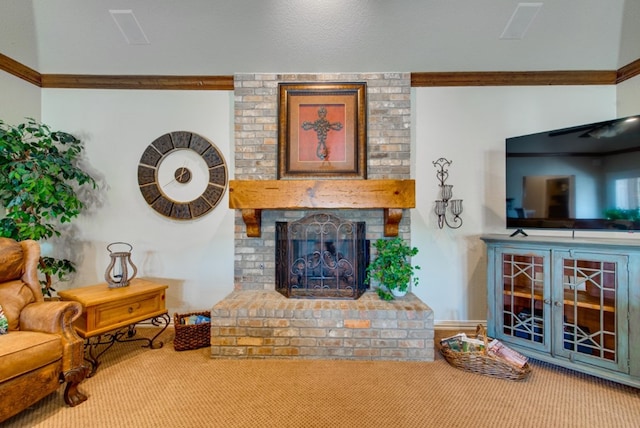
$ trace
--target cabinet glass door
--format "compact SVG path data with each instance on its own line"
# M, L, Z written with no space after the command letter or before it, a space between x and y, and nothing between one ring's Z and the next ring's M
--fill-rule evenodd
M548 265L549 253L531 251L519 253L512 250L505 250L500 252L498 260L501 264L500 268L495 270L502 276L495 281L502 289L497 295L496 309L502 310L502 314L497 314L499 323L496 334L523 345L548 350L549 346L545 338L545 329L548 321L544 300L548 298L549 290L543 284L549 284L549 269Z
M572 252L558 257L558 263L562 263L556 270L562 277L556 277L556 283L562 283L554 297L554 310L561 309L563 334L555 343L556 354L566 356L573 360L583 361L600 366L624 371L627 364L624 350L620 350L621 325L619 317L626 312L619 309L626 303L620 301L618 289L621 283L626 285L627 261L625 256L578 253Z

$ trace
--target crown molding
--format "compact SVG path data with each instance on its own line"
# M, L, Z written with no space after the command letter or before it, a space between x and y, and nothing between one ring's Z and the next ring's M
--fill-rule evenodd
M411 73L411 87L474 86L536 86L559 85L611 85L616 83L617 71L534 71L512 72L419 72Z
M147 89L170 90L234 90L233 75L205 76L116 75L42 74L0 53L0 69L39 87L46 88L107 89ZM411 87L474 86L537 86L560 85L615 85L636 76L640 75L640 58L617 70L538 71L504 72L411 72Z
M59 74L42 74L42 88L71 88L94 89L147 89L170 90L234 90L234 76L171 76L149 75L81 75Z
M0 70L3 70L36 86L41 86L41 75L36 71L22 64L7 56L0 53Z
M621 68L617 71L617 75L616 84L620 83L633 77L640 75L640 58Z

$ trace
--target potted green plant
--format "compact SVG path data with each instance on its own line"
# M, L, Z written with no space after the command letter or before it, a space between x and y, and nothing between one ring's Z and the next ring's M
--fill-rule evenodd
M53 131L46 125L27 118L27 122L12 126L0 120L0 205L5 209L4 218L0 219L0 236L18 240L33 239L37 241L60 235L64 223L68 223L79 215L84 206L77 193L80 187L86 184L96 188L96 181L77 164L83 149L83 143L72 135L61 131ZM41 280L44 296L51 296L52 276L64 281L67 274L76 271L70 260L42 256L40 262L40 271L45 279Z
M371 284L372 279L378 283L377 294L384 300L393 300L396 295L399 296L406 293L411 282L417 287L419 278L414 276L415 270L419 270L421 266L412 265L410 258L418 253L417 247L411 247L400 237L390 239L379 239L374 242L374 246L377 251L377 255L367 268L367 272L366 283Z

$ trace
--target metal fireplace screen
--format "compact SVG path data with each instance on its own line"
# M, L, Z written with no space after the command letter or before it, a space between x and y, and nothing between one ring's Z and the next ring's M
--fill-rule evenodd
M344 221L330 214L313 214L294 222L276 222L276 290L285 296L291 298L358 299L368 288L364 283L369 257L368 243L365 237L365 223Z

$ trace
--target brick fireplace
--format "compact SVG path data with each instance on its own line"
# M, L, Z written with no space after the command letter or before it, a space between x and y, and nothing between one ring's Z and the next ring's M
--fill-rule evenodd
M429 307L412 294L394 302L384 302L369 290L356 300L316 299L289 299L275 291L276 267L276 223L297 221L319 211L305 207L301 209L262 209L255 218L252 210L235 209L235 277L234 292L215 305L212 311L211 354L213 358L254 357L384 359L433 361L433 313ZM363 73L331 74L235 74L235 179L259 182L277 179L278 82L367 82L367 181L398 180L401 186L410 178L411 147L410 116L410 73ZM370 241L383 237L390 226L404 239L410 240L410 211L406 209L349 209L341 207L322 209L323 213L353 222L366 224L365 238Z

